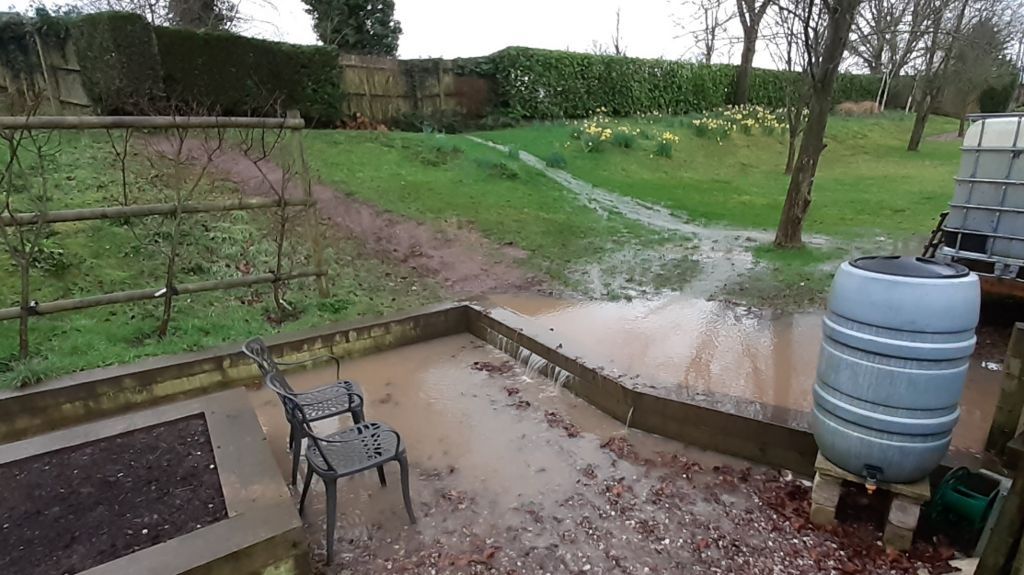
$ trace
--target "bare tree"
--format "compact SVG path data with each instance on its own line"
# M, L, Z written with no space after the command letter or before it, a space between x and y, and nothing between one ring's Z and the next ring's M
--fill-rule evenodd
M60 151L60 138L52 131L35 131L25 128L0 131L0 141L5 148L5 156L0 174L0 197L3 203L0 212L12 218L19 212L48 213L50 195L49 165ZM19 278L19 306L22 311L19 323L19 358L25 361L29 356L29 345L28 322L35 304L30 299L30 270L46 239L49 228L39 217L37 223L30 226L6 225L0 222L0 239L18 270ZM26 113L26 119L34 115L42 98L38 94L34 100L35 104Z
M617 8L616 13L616 20L614 32L610 40L610 44L607 45L597 40L592 41L590 52L597 55L627 56L626 47L623 40L621 32L621 8Z
M815 11L814 7L803 10L803 20L804 49L808 59L807 72L809 83L809 107L807 120L787 192L774 243L780 247L797 247L802 245L802 227L812 200L812 190L819 160L825 147L824 138L833 97L835 83L848 41L852 24L861 0L806 0L820 5L818 9L824 15L825 23L820 49L816 46L812 28Z
M916 91L914 104L915 120L907 146L907 151L917 151L920 147L928 119L934 110L939 96L951 80L951 65L955 55L963 46L966 41L965 32L981 19L988 18L1000 8L1001 0L958 0L951 3L943 3L944 10L936 12L928 23L928 33L924 42L919 87Z
M761 23L767 11L773 0L736 0L737 6L737 17L741 25L743 35L742 42L741 60L736 76L734 103L739 106L747 103L749 98L749 86Z
M146 18L152 25L163 26L172 26L198 30L226 30L240 32L253 21L241 14L239 2L234 0L82 0L74 4L75 10L84 13L115 11L136 13ZM269 3L270 0L254 0L261 3Z
M289 193L293 190L296 177L304 167L298 164L300 160L293 155L275 153L286 144L286 131L282 128L274 130L251 130L239 132L240 150L251 163L258 173L267 189L279 201L279 206L275 213L274 228L275 261L273 274L278 278L283 277L285 271L287 231L291 222L300 214L293 210L289 210L286 201ZM277 321L284 321L292 310L285 300L285 283L276 280L272 285L274 302L278 313ZM274 161L280 172L272 177L267 169ZM273 157L278 155L282 156L275 161Z
M966 126L966 116L984 89L992 85L993 79L1000 77L1005 61L1002 57L1007 52L1008 42L999 22L989 16L984 16L966 29L963 38L952 55L949 75L954 80L948 83L944 97L959 107L960 124L958 130L958 137L964 136Z
M927 23L942 9L942 2L935 0L866 0L855 21L851 35L850 53L868 72L883 77L875 100L880 110L885 108L892 83L917 54L928 31Z
M777 68L794 73L795 79L785 86L783 95L788 137L785 173L791 175L795 164L797 150L806 120L808 102L810 95L810 66L812 59L808 52L808 47L816 52L820 49L824 27L824 16L819 4L812 0L778 0L769 16L765 38L768 50Z
M1024 34L1017 33L1016 43L1010 42L1011 54L1010 58L1016 72L1015 80L1011 92L1011 96L1006 111L1011 112L1017 107L1019 100L1018 98L1021 87L1024 82ZM1024 0L1018 0L1012 8L1009 14L1008 30L1024 30Z
M684 17L675 18L675 25L682 31L681 36L687 36L692 39L696 48L700 52L699 61L709 65L726 37L728 24L736 17L732 0L686 0L682 5L682 9L688 14Z

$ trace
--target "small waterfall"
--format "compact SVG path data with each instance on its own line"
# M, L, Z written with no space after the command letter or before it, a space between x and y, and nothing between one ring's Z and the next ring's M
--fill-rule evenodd
M575 376L563 369L554 365L539 355L534 353L510 339L492 330L487 330L487 343L513 358L519 364L524 367L526 377L530 379L546 378L554 382L556 389L560 390L568 383L574 380Z

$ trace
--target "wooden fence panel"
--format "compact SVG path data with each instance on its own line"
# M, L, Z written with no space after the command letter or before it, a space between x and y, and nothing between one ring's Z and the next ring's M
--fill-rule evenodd
M458 110L472 117L483 117L489 112L494 100L493 80L476 76L457 76L450 60L407 60L342 54L339 59L345 101L342 108L347 116L359 114L373 121L385 122L406 112L417 112L428 115L444 110Z

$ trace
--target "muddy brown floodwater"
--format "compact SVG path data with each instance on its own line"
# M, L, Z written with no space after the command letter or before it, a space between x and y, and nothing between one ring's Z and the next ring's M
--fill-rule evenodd
M718 408L733 409L731 404L722 405L721 397L753 400L735 408L747 416L762 417L760 406L784 408L786 423L804 425L812 403L812 390L821 336L821 313L774 314L753 308L680 296L625 302L583 302L528 295L489 297L495 317L522 328L550 334L546 341L557 341L568 355L577 355L634 385L661 388L682 388L690 400L701 402L703 394L716 398ZM979 358L972 361L961 405L961 419L952 439L956 448L969 451L981 451L984 443L998 397L1002 372L989 369Z
M324 491L316 481L305 519L318 572L337 574L431 573L572 574L718 573L803 574L843 571L847 573L911 573L941 565L943 556L930 546L921 544L911 556L885 554L874 531L859 539L855 532L818 530L808 523L809 492L805 482L780 477L777 472L624 427L548 380L531 378L507 356L465 333L343 363L344 377L360 381L367 397L367 417L395 426L406 442L412 471L411 489L420 523L410 527L404 514L396 468L389 469L389 487L381 489L373 472L341 480L335 565L324 566ZM250 395L284 477L289 467L284 419L279 401L263 388L253 388ZM302 390L333 380L333 368L290 375L291 384ZM321 423L321 431L351 423L347 420Z

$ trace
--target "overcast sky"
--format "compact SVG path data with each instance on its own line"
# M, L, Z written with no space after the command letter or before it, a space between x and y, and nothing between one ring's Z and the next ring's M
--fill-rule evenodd
M482 56L509 46L522 46L580 51L590 51L595 41L608 45L614 32L616 9L622 7L621 34L629 56L692 59L695 55L693 39L678 28L674 22L687 19L683 0L396 0L396 16L401 22L404 32L400 39L399 54L402 58ZM243 34L295 43L313 44L317 41L301 0L240 0L240 12L248 19ZM738 61L738 49L724 48L715 61L730 62ZM14 0L16 9L27 9L34 0ZM765 53L756 63L763 66L772 65ZM74 3L74 0L42 0L46 3Z
M485 55L512 45L585 51L596 41L608 44L614 30L616 9L622 5L622 35L630 55L650 57L681 57L692 42L673 38L680 33L672 23L678 4L667 0L540 0L493 1L481 0L396 0L396 16L404 26L399 49L400 57L452 57ZM301 0L246 0L241 0L241 10L255 19L250 26L250 34L301 43L312 43L316 41Z

